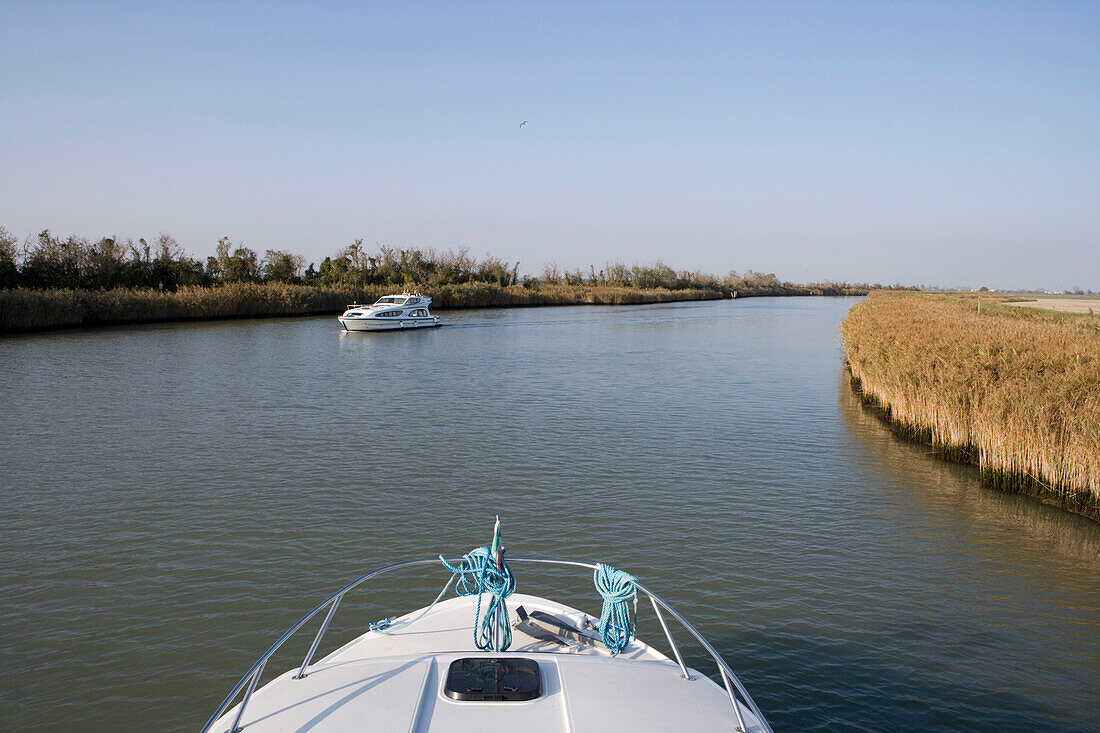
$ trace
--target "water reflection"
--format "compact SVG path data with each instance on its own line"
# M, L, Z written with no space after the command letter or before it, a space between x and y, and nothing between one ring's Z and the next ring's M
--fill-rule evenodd
M1100 556L1100 533L1095 522L1023 496L998 491L981 485L976 467L948 462L933 455L930 448L896 438L872 411L863 407L848 383L847 376L842 373L838 387L839 414L851 438L851 447L876 487L884 487L897 501L910 497L914 503L905 508L907 513L917 512L923 518L938 525L974 531L970 541L998 556L1010 552L1013 562L1037 561L1044 567L1063 561L1076 568L1083 563L1095 563Z
M1019 496L981 487L976 468L947 463L931 455L928 448L896 439L872 412L862 407L843 376L838 387L840 410L866 489L867 501L875 502L908 539L886 560L897 577L919 577L927 595L911 612L906 652L935 661L944 680L954 680L967 695L979 694L1002 710L1030 709L1028 715L1003 717L1002 725L1017 728L1030 721L1045 729L1083 725L1100 706L1100 548L1100 533L1091 521ZM1058 650L1026 631L1037 623L1057 625L1069 644ZM1076 691L1068 707L1051 704L1061 690ZM993 669L996 675L983 684L981 679ZM945 698L960 704L958 691Z

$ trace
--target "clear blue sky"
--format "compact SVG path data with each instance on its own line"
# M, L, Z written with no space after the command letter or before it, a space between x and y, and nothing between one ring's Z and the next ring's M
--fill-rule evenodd
M317 260L358 238L397 247L468 248L521 262L521 271L538 272L548 260L570 267L662 259L678 269L771 271L785 279L1100 289L1100 2L738 3L68 3L3 1L0 17L0 224L22 237L47 227L59 234L145 236L169 231L195 256L206 256L223 234L254 249L287 248Z

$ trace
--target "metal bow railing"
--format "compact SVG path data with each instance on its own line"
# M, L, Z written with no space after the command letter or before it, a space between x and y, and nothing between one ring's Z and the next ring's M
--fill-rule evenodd
M439 558L394 563L372 570L346 585L310 611L293 625L263 654L234 687L202 728L200 733L212 733L215 724L230 708L241 691L245 690L233 722L225 733L236 733L241 730L241 722L248 703L256 688L268 660L291 637L313 618L327 609L324 619L295 677L303 678L341 601L346 594L368 580L394 570L439 564ZM762 713L736 675L720 655L695 627L665 601L635 579L635 586L647 596L669 644L684 680L693 680L661 610L667 611L704 649L716 664L738 722L737 732L748 733L741 704L750 710L766 733L773 733ZM597 564L591 563L532 558L509 558L508 562L574 567L595 570ZM457 565L461 558L447 561Z

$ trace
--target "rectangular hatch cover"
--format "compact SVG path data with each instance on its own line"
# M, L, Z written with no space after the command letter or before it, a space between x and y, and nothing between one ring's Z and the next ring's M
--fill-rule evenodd
M453 661L449 666L444 693L451 699L463 701L525 701L537 698L541 695L541 676L539 666L534 660L525 658L464 658Z

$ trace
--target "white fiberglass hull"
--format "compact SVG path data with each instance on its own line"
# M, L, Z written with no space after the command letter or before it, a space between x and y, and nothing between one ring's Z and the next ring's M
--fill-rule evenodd
M432 316L427 318L348 318L340 317L339 320L346 331L385 331L415 328L435 327L441 325L437 317Z
M690 731L694 733L728 733L739 728L728 692L703 674L689 669L691 679L684 679L676 662L636 639L616 658L600 646L546 642L516 629L509 652L480 652L474 648L472 623L479 597L453 598L396 619L387 631L362 634L308 667L300 680L297 667L258 687L240 721L246 733L305 731L348 733L370 730L418 733L467 733L484 730L532 733L580 733L588 731ZM468 657L525 658L538 662L543 689L537 698L521 702L460 702L445 694L444 685L450 663ZM575 609L539 597L516 594L508 599L509 608L546 612L578 626L592 618ZM769 733L768 728L744 706L736 703L748 733ZM210 729L211 733L230 733L240 705L227 711Z

